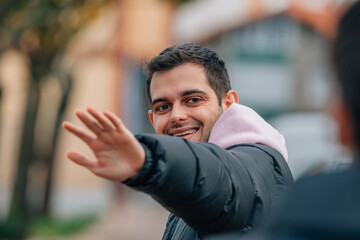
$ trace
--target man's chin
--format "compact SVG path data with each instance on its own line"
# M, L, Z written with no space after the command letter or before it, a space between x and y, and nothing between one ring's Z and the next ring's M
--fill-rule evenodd
M201 136L198 135L198 132L184 136L180 137L182 138L190 141L196 142L200 142Z
M209 136L206 136L198 134L199 135L192 136L191 138L187 138L187 140L195 142L208 142Z
M205 134L204 136L203 131L202 132L200 128L196 133L191 134L184 136L181 137L190 141L197 142L208 142L210 135L211 134Z

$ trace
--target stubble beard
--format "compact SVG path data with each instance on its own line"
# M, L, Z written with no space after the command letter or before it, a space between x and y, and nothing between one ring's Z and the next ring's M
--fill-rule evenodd
M222 114L224 112L222 107L220 105L219 108L217 115L215 115L213 119L205 126L203 124L202 132L200 137L199 142L208 142L208 141L210 137L211 132L214 125L218 119Z

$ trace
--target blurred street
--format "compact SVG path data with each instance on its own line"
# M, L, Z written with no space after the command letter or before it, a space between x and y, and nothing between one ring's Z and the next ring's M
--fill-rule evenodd
M31 240L100 240L140 240L144 239L151 240L158 240L162 237L165 227L166 221L168 216L168 212L151 198L141 193L135 192L131 192L124 197L119 197L117 202L114 201L102 215L98 217L97 221L77 233L67 237L61 236L33 236L26 239Z
M101 239L106 240L139 240L143 239L152 240L156 240L161 239L165 226L168 214L168 212L158 204L149 198L142 199L138 198L134 199L130 198L129 200L125 200L117 203L113 203L108 209L104 215L100 217L98 222L76 235L68 238L74 240L97 240Z

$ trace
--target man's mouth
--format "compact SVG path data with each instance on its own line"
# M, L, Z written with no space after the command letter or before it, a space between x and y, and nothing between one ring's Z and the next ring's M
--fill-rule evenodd
M173 136L180 137L190 134L196 133L198 130L199 129L191 129L186 131L173 134Z

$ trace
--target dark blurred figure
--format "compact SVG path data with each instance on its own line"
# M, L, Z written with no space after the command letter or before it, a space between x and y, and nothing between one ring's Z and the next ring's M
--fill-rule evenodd
M334 62L338 77L338 81L341 88L342 97L333 109L339 127L341 143L353 150L354 162L350 168L341 172L331 173L325 173L299 180L288 193L282 204L268 221L262 232L241 237L239 233L217 236L213 236L207 239L274 239L278 240L289 239L324 239L328 240L335 239L360 239L360 161L359 157L360 141L360 2L356 2L345 14L340 22L337 36L334 43Z

